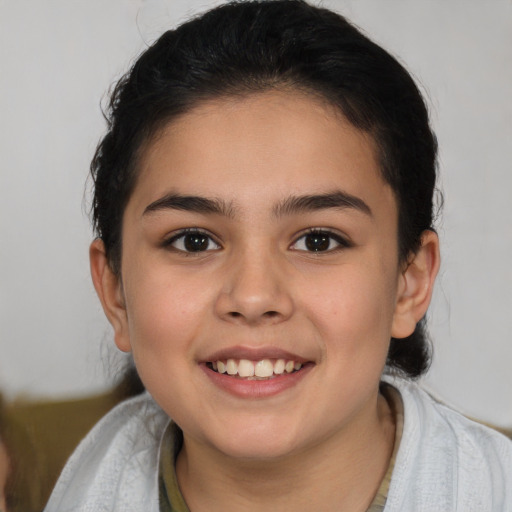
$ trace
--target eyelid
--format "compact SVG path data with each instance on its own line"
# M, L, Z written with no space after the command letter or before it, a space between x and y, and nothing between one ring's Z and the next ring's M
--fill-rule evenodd
M161 245L165 248L171 249L179 253L190 254L197 254L206 253L221 249L222 246L216 237L210 232L202 228L190 227L177 230L166 236ZM209 249L202 251L187 251L173 246L172 244L181 238L189 234L198 234L203 235L209 238L217 247L214 249Z
M327 254L352 247L353 245L349 237L338 231L331 228L313 227L302 231L295 235L294 240L290 246L290 250L294 250L314 254ZM334 248L323 251L309 251L302 249L294 249L293 246L296 245L299 240L311 234L321 234L326 235L336 242L338 245Z

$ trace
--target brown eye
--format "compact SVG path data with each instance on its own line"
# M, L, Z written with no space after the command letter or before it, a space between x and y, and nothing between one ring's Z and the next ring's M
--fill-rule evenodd
M312 230L298 238L292 246L292 249L296 250L316 253L333 251L340 248L349 247L349 243L339 235L328 231L320 230Z
M324 251L329 250L331 243L331 238L329 235L322 233L313 233L305 236L304 242L306 247L309 251L315 251L313 252Z
M166 244L176 250L188 253L194 253L210 251L220 249L220 246L207 234L201 231L195 230L190 230L177 235L171 238Z
M188 234L183 237L183 243L185 250L191 252L195 252L204 251L208 249L209 243L209 238L202 234Z

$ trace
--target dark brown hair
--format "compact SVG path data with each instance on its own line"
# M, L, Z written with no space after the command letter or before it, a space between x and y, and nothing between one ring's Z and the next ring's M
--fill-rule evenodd
M97 235L104 241L110 265L114 272L120 272L122 236L121 229L123 212L135 185L137 174L137 157L144 144L164 125L207 99L231 95L249 94L276 88L293 88L319 95L338 108L354 127L371 134L377 145L382 175L394 191L399 209L398 244L400 259L403 264L419 249L422 232L433 227L437 143L430 128L426 105L413 79L398 61L364 35L343 17L329 10L313 6L301 0L266 0L229 3L214 9L164 34L139 57L132 68L115 86L107 114L108 131L98 147L91 165L91 172L95 187L92 209L93 220ZM417 377L428 369L430 352L423 321L406 340L392 339L387 365L411 377Z

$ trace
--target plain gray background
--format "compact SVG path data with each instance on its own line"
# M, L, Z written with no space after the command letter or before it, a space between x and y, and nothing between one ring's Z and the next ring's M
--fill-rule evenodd
M21 394L58 397L91 393L107 388L120 363L88 274L88 245L92 237L86 213L87 193L84 197L89 162L104 128L99 103L114 80L127 70L133 58L167 28L217 2L186 0L0 0L0 389L10 397ZM434 365L424 382L436 395L464 412L503 425L512 425L512 4L508 0L330 0L322 3L341 12L404 62L427 96L440 145L441 186L446 202L439 228L442 241L442 268L429 316L435 349Z

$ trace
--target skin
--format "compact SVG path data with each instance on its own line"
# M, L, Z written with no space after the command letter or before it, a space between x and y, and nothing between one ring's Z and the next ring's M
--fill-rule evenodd
M394 422L387 402L377 391L391 337L407 337L428 307L439 262L438 240L434 233L425 232L422 247L406 267L398 262L397 207L394 193L381 176L372 139L349 124L337 111L315 98L291 91L273 91L236 99L220 99L203 104L173 122L148 146L141 158L139 180L124 212L121 275L117 277L109 268L101 240L94 241L90 251L93 280L121 350L132 351L140 376L158 404L184 429L184 445L176 463L180 487L192 511L309 509L318 511L367 510L386 471L393 446ZM309 363L307 369L292 386L274 395L239 397L214 384L203 364L216 352L236 348L259 351L284 350ZM287 208L295 197L335 194L349 196L353 204L333 207ZM215 199L218 211L194 211L172 208L162 200L170 194ZM205 251L185 253L182 238L177 238L183 228L200 228L208 237ZM310 251L307 230L313 228L329 234L327 250Z

